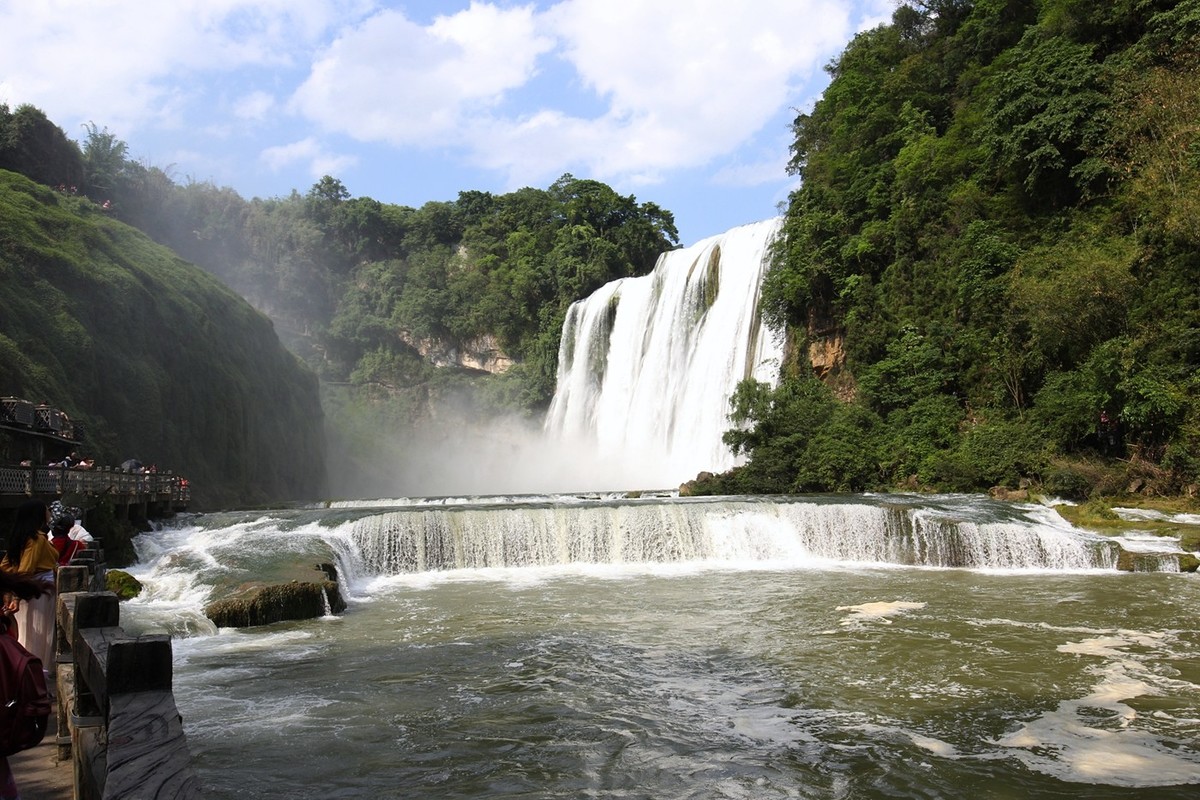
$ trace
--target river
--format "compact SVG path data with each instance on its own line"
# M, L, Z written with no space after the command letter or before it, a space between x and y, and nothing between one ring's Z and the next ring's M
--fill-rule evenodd
M138 538L143 596L121 606L128 631L173 633L176 696L197 769L208 798L961 798L1193 798L1200 789L1200 583L1194 575L1116 572L1108 540L1065 526L1047 508L994 503L978 497L853 497L699 501L573 496L382 501L331 508L211 515ZM335 562L349 591L349 607L342 615L244 630L215 630L200 609L226 587L289 563Z

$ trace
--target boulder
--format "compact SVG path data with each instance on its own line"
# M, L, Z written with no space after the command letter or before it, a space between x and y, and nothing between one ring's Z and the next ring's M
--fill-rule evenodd
M327 613L341 613L346 607L337 578L336 568L330 564L314 565L312 580L294 580L284 583L268 584L252 582L241 585L229 596L205 606L204 614L219 627L249 627L270 624L281 621L319 618Z
M128 600L138 596L144 586L134 577L123 570L111 569L105 572L105 584L106 590L115 593L120 600Z

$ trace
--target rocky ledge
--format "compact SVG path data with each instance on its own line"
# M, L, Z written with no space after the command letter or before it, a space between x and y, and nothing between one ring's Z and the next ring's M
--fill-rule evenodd
M1196 572L1200 565L1200 561L1195 554L1185 552L1171 553L1145 553L1122 550L1119 555L1116 569L1131 572L1154 572L1175 571L1170 565L1177 566L1179 572Z
M205 615L220 627L249 627L269 624L282 621L318 618L328 613L341 613L347 606L340 590L336 568L330 564L319 564L312 567L310 580L298 578L285 583L248 582L235 588L229 596L209 604L204 609Z

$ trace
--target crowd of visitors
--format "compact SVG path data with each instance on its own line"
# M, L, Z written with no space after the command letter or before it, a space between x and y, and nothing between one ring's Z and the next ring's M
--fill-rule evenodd
M83 470L93 469L95 465L95 459L91 457L81 457L78 453L74 451L59 461L51 461L46 466ZM32 466L32 460L21 461L22 466Z

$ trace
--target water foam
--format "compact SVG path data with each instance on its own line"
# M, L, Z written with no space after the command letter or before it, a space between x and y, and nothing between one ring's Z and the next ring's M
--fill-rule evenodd
M1058 651L1103 660L1087 670L1098 678L1085 697L1061 701L1055 709L1023 725L995 743L1010 748L1030 768L1069 782L1135 787L1167 786L1200 783L1200 762L1188 757L1189 743L1152 730L1152 724L1126 702L1139 697L1162 695L1170 691L1200 692L1200 686L1160 674L1146 666L1150 655L1168 655L1175 639L1169 634L1119 630L1060 645Z

